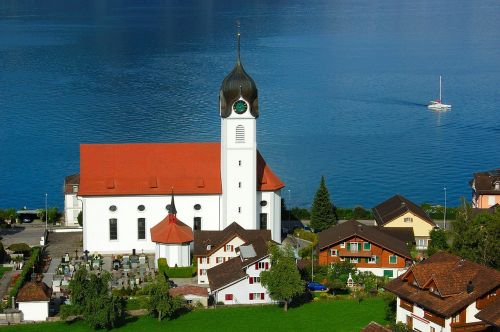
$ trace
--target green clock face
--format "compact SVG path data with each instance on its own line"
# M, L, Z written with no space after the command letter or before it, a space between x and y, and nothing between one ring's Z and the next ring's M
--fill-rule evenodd
M233 105L233 110L238 114L242 114L246 112L248 108L248 107L247 103L243 100L237 100Z

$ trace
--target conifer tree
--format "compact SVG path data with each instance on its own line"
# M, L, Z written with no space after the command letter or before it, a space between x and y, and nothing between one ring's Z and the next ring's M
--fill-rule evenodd
M313 229L319 231L326 229L331 226L337 224L338 219L336 213L336 209L330 200L330 195L326 186L324 175L321 179L320 185L315 195L311 210L311 219L310 224Z

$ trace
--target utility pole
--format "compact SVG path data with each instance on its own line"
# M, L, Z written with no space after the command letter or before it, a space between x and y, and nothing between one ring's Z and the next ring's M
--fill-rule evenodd
M448 188L444 187L444 221L443 219L444 225L444 230L446 230L446 221L447 199L447 189Z
M47 226L48 216L48 212L47 199L48 195L49 194L45 193L45 232L47 232Z
M288 189L288 199L289 197L288 206L288 220L290 224L291 216L291 191L292 190Z

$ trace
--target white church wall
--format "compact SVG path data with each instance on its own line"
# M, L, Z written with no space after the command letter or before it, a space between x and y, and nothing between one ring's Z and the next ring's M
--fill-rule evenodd
M138 252L155 253L155 245L151 240L150 229L164 219L168 213L166 206L170 203L171 195L161 196L114 196L84 197L84 222L83 239L84 249L94 252L107 253L130 253L134 248ZM194 216L201 217L202 230L219 230L219 195L175 195L175 202L178 219L193 228ZM110 240L109 218L117 218L117 240ZM145 232L146 239L138 240L138 218L145 218L146 223ZM194 210L195 204L201 204L201 210ZM138 211L138 205L144 205L144 211ZM116 206L116 212L109 211L112 205Z

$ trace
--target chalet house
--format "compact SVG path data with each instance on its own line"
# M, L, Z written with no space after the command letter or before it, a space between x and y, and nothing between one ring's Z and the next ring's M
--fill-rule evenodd
M437 226L422 208L402 196L398 194L376 206L372 209L375 220L378 225L385 228L398 227L412 227L414 232L417 250L426 250L430 239L429 232Z
M243 245L256 239L261 239L266 242L271 240L271 230L246 230L237 223L232 223L221 231L194 231L194 256L198 264L198 284L208 284L207 270L230 260L230 259L238 256L238 248Z
M209 292L214 298L215 303L223 302L225 305L242 304L264 304L273 302L271 299L267 290L260 282L260 272L270 269L271 264L267 246L267 242L261 239L257 239L249 243L238 248L238 256L230 259L224 263L210 269L207 272L209 283Z
M481 311L486 311L485 316L498 323L498 310L494 311L493 305L498 309L498 301L500 281L500 272L490 268L471 262L445 252L439 252L428 259L412 267L404 274L386 285L385 289L397 295L397 312L396 321L404 323L413 330L425 332L437 332L484 331L488 329L491 323L486 320L481 320Z
M474 173L474 177L469 183L472 189L472 207L475 208L486 209L500 203L500 168L485 172Z
M47 286L44 282L27 282L20 290L16 299L19 305L19 310L23 312L23 321L46 321L49 315L49 304L53 290Z
M366 226L355 220L351 220L344 223L333 226L319 234L318 248L319 250L319 264L325 265L347 260L355 265L358 270L363 271L368 271L378 276L385 276L391 278L397 277L406 271L407 267L412 261L411 255L406 244L402 241L390 235L383 230L375 226Z

